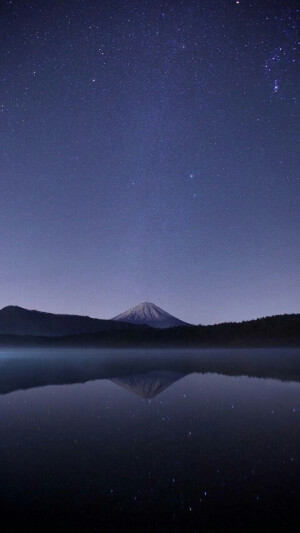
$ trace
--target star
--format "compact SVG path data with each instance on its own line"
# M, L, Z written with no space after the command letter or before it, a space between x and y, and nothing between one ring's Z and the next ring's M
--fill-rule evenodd
M274 80L274 85L273 89L274 93L278 93L279 89L279 84L277 79Z

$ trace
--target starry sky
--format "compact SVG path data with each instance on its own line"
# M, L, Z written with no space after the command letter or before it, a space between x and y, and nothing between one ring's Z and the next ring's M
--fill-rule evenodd
M144 301L153 302L186 321L203 324L247 319L280 313L299 312L300 258L299 226L299 107L296 99L299 87L299 10L295 1L201 0L161 1L41 0L13 0L1 2L0 199L0 307L11 304L54 312L66 312L108 318Z

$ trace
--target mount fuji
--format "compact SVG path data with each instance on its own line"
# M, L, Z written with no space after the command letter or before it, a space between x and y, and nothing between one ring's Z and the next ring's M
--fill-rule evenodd
M182 326L188 326L191 325L179 319L168 313L156 305L152 303L148 302L144 302L139 305L128 310L112 318L112 320L134 324L139 325L146 325L150 326L154 328L162 329L166 328Z

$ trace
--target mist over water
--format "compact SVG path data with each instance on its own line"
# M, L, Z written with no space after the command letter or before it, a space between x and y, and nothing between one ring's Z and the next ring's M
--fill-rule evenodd
M300 491L300 456L299 451L300 415L299 350L215 351L131 351L105 351L5 352L0 355L0 497L4 531L21 531L28 520L34 531L94 531L100 528L105 531L266 531L281 527L288 531L297 531L300 525L298 499ZM263 376L272 373L274 379Z

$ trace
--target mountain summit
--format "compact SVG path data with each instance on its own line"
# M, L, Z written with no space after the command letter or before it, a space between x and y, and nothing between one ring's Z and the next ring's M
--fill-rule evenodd
M173 327L184 326L190 325L173 316L165 311L154 304L149 302L144 302L139 305L128 310L116 316L112 320L124 322L133 324L146 325L156 328L160 329Z

